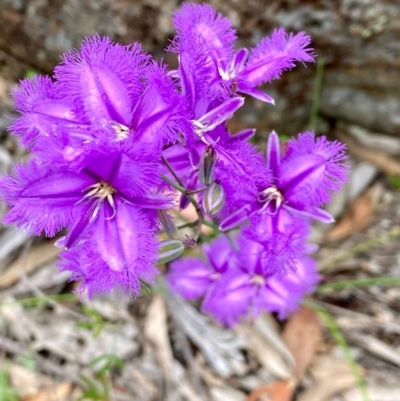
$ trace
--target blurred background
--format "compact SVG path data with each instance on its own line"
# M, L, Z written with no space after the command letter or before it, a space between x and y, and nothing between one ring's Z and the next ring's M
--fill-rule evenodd
M392 0L213 0L208 2L230 19L238 32L238 47L251 47L277 27L284 26L287 31L304 31L311 36L318 62L312 65L300 66L264 88L276 100L275 106L249 100L231 124L233 132L250 127L258 128L256 141L262 146L272 128L284 139L308 129L345 142L351 157L352 173L350 182L329 207L338 221L334 226L315 225L312 238L320 247L316 255L322 275L322 284L303 309L286 322L279 322L272 316L264 315L253 324L244 325L233 331L224 330L198 313L197 309L169 295L161 282L152 292L137 300L101 299L82 305L72 293L67 276L58 273L55 264L58 250L44 238L29 239L14 227L0 227L0 401L86 400L289 401L400 401L400 247L400 64L400 1ZM174 34L170 16L182 3L174 0L0 0L0 174L7 172L12 163L23 159L27 154L6 131L14 112L11 90L20 79L38 74L51 74L62 53L79 45L84 37L98 33L124 44L139 40L146 50L173 67L177 65L175 55L164 52ZM0 218L6 211L5 205L0 203Z

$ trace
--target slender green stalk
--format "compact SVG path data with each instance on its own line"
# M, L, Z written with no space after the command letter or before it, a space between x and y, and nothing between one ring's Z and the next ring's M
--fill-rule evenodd
M204 188L201 188L193 190L186 190L186 195L191 195L203 192L208 188L206 187L202 187Z
M229 242L233 250L237 251L239 250L237 245L231 236L229 232L224 232L223 234L225 235Z
M77 301L80 299L74 294L57 294L53 295L48 295L44 297L35 297L19 299L11 301L0 302L0 307L5 306L14 305L35 306L45 304L51 301Z
M177 227L179 229L185 228L188 227L194 227L198 224L198 220L194 220L196 221L187 222ZM207 226L216 230L218 230L218 225L211 221L205 220L203 220L202 224Z
M400 235L400 227L395 225L390 231L378 236L358 244L348 250L345 251L339 255L324 263L320 263L320 271L326 270L339 263L344 261L353 256L357 254L367 250L374 246L378 245L396 237Z
M317 126L318 117L320 101L322 85L323 72L325 61L324 57L318 57L316 65L316 73L314 82L314 86L312 104L310 115L309 126L310 130L316 130Z
M204 215L202 210L200 206L194 197L188 194L186 189L181 185L173 181L167 176L163 174L162 173L161 178L168 183L174 188L187 197L189 201L194 207L198 216L198 218L195 233L193 239L196 243L201 233L201 228L204 221Z
M161 158L164 163L175 179L181 187L184 187L184 185L179 176L178 176L173 168L166 158L162 154Z
M309 307L315 310L320 316L325 323L331 334L341 349L356 379L357 385L362 395L364 401L371 401L368 392L366 385L359 368L356 362L351 354L350 349L345 338L336 323L334 319L327 310L320 305L312 301L305 301L304 304Z
M366 287L374 285L378 285L393 286L400 285L400 277L375 277L371 278L357 279L350 280L346 280L329 283L324 284L320 284L317 288L317 292L321 292L332 289L339 290L348 288L359 287Z

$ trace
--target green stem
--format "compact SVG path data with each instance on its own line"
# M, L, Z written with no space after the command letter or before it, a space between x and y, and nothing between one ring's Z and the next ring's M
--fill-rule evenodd
M201 188L193 190L186 190L186 196L189 195L191 195L203 192L208 188L206 187L202 188Z
M316 73L314 82L314 86L312 102L311 110L310 114L309 127L312 130L316 130L317 126L318 117L320 100L321 95L322 83L323 72L325 61L324 57L318 57L316 65Z
M162 173L161 178L168 183L174 188L187 197L189 201L194 207L198 216L198 218L195 233L193 239L196 243L199 238L201 233L201 228L204 221L204 215L202 210L200 206L196 200L193 196L187 194L187 190L181 185L173 181L167 176L163 174Z
M370 278L358 279L340 281L322 284L318 285L317 292L320 292L331 289L340 290L348 288L357 287L366 287L374 285L384 285L391 286L400 285L400 277L374 277Z
M181 187L184 187L184 185L180 178L176 173L172 166L171 165L165 157L163 154L162 157L161 155L162 160L168 169L174 177L177 182L178 182Z
M320 271L326 270L337 264L346 260L352 256L365 251L378 244L383 243L400 235L400 226L396 226L391 229L391 231L358 244L353 247L330 260L325 263L320 263Z

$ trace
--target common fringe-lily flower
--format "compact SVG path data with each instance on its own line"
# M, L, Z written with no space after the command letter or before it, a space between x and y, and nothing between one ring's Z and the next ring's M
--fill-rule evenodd
M177 34L169 50L179 53L184 65L187 60L196 60L196 69L201 70L203 76L207 76L210 83L211 90L220 95L235 91L252 96L265 102L274 103L273 98L256 88L262 84L278 78L284 70L293 68L296 62L312 62L314 58L311 48L306 47L310 44L311 38L302 32L295 34L287 34L283 28L275 30L270 37L266 37L252 50L240 49L235 52L234 48L236 33L229 20L218 13L210 5L202 4L185 3L180 10L176 12L173 19Z
M264 213L279 216L278 211L283 208L292 214L309 218L313 218L326 223L333 222L332 216L319 207L331 199L329 191L338 191L347 180L348 166L342 162L348 157L344 151L346 146L336 141L330 142L323 136L316 139L313 132L306 132L299 135L297 140L290 140L285 155L281 155L281 152L278 135L273 131L269 137L266 157L267 167L271 170L273 177L271 186L259 188L257 198L238 209L221 222L220 229L224 231L235 227L250 217Z
M319 279L314 260L304 255L297 255L296 270L286 274L266 274L263 256L264 250L262 245L242 237L235 241L235 246L239 249L234 249L229 241L223 237L219 237L209 245L203 245L206 261L199 258L184 258L171 263L171 269L167 276L168 283L172 289L186 299L197 299L204 296L201 307L202 311L210 314L222 324L231 327L247 316L256 317L262 309L271 312L276 312L282 319L297 308L304 295L313 291Z
M25 166L16 167L14 173L4 178L0 184L0 189L4 198L11 207L4 220L6 224L16 223L30 232L37 235L44 231L47 236L53 236L63 228L68 228L68 234L57 244L68 249L85 244L86 254L97 255L96 259L103 261L104 269L98 274L107 274L107 269L120 272L132 270L140 272L151 269L157 255L145 262L141 254L150 242L154 241L158 225L156 209L169 209L172 205L172 199L163 193L160 175L160 164L150 160L149 156L141 146L125 148L123 143L116 142L112 148L109 144L92 150L85 158L78 170L52 164L44 164L34 159ZM97 292L95 287L90 293Z
M64 63L56 69L56 83L45 77L23 82L21 89L16 91L17 107L23 114L12 126L14 133L22 137L23 142L33 146L33 159L25 166L16 166L14 172L1 180L0 189L4 198L11 208L4 220L6 224L16 223L36 235L44 231L47 236L53 236L64 227L68 229L67 236L57 243L71 251L64 252L64 256L79 263L69 263L71 270L80 272L89 294L108 291L115 287L123 288L128 293L139 293L139 277L154 276L154 264L157 258L157 244L155 236L159 226L157 211L170 208L173 203L166 186L161 180L161 167L160 152L163 145L177 140L185 132L185 125L190 126L186 113L185 99L179 94L164 68L149 61L139 45L125 46L114 44L107 38L96 37L85 41L80 52L72 51L64 55ZM81 266L90 266L88 259L96 260L96 268L90 267L91 274L84 276ZM112 277L105 286L102 277Z

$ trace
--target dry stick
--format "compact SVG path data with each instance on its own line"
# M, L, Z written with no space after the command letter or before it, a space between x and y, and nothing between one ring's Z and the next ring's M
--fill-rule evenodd
M380 169L380 170L390 174L400 175L400 163L396 160L390 157L386 154L375 149L370 148L363 145L354 139L340 131L336 131L336 136L340 141L344 142L347 146L349 153L355 157L362 160L368 161Z
M76 318L80 321L86 320L84 316L77 312L58 303L49 297L29 280L26 269L26 263L25 265L27 254L29 249L32 245L33 239L29 238L27 242L23 248L21 255L21 263L20 267L21 273L21 281L26 284L36 297L44 299L58 311L62 311Z
M176 328L175 333L175 338L177 343L179 342L180 348L189 368L189 373L191 377L191 380L196 390L205 398L207 394L203 386L202 385L200 376L196 367L192 350L190 344L186 335L182 332L182 328L176 320L174 314L171 314L173 320Z

